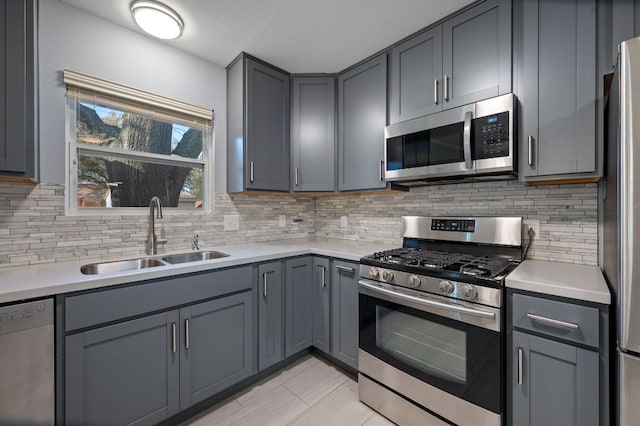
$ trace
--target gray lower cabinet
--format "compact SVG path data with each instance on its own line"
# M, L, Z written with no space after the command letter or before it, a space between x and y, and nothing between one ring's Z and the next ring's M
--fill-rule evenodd
M514 330L512 347L513 367L512 375L515 379L512 384L513 410L511 418L513 426L533 426L566 425L595 426L599 424L598 352L589 350L520 332Z
M598 158L600 151L596 129L596 67L596 38L597 34L596 15L597 7L596 0L567 1L541 0L528 0L518 3L521 28L515 30L521 35L521 61L519 67L519 97L521 106L520 165L521 176L526 180L542 180L600 176L602 167Z
M180 309L181 340L180 345L180 410L184 409L211 396L252 375L252 305L250 292L244 292Z
M291 139L292 167L292 187L294 192L305 191L335 191L336 174L335 163L336 143L335 120L335 77L331 76L312 77L300 76L292 78Z
M313 334L313 317L311 313L313 309L313 257L303 257L285 260L285 313L284 317L285 327L285 358L312 346Z
M313 262L313 277L312 281L313 285L313 304L312 315L313 329L312 333L313 339L313 346L327 354L331 354L331 333L330 322L331 304L330 259L319 257L314 257Z
M38 180L36 124L35 120L36 106L36 73L35 69L37 50L37 45L35 25L37 13L37 2L33 0L13 0L0 3L0 81L0 133L0 175L21 180L33 181Z
M342 260L333 260L331 272L331 355L335 358L356 369L357 365L359 323L358 310L358 263L347 262Z
M290 191L290 130L289 126L290 114L290 77L286 72L270 66L247 55L243 54L227 67L228 137L227 153L228 157L227 186L228 192L239 192L247 190Z
M252 298L249 291L203 303L70 335L65 337L65 424L99 425L103 424L134 425L151 425L159 422L237 382L251 375Z
M347 191L387 188L384 176L384 128L386 124L387 84L387 54L382 54L353 68L338 76L338 190Z
M279 261L258 265L258 369L261 371L283 360L283 349L284 345L283 338L284 329L283 314L283 296L282 263Z

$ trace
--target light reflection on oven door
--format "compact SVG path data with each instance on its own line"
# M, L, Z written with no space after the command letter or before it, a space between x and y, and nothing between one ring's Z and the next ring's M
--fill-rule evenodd
M466 335L463 331L378 305L376 309L376 345L414 368L454 383L465 384L467 379L466 340Z

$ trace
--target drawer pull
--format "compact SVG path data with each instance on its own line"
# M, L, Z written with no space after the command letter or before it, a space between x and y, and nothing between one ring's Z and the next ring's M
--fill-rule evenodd
M345 266L337 264L335 265L337 269L341 271L349 273L355 273L355 268Z
M566 322L549 318L544 317L529 313L527 313L526 316L533 321L535 321L543 323L560 327L567 328L573 330L577 330L579 327L579 325L574 323Z

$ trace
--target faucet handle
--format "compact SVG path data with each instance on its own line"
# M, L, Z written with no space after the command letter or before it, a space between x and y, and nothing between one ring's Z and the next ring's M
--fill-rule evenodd
M200 250L199 245L199 234L194 234L193 241L192 249L195 250Z

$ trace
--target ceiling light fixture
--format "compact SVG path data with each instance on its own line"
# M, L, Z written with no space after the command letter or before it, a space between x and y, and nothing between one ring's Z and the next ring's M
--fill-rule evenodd
M140 28L147 33L157 38L164 39L177 39L182 33L184 26L182 19L177 13L165 5L155 1L135 1L130 4L130 9L133 19Z

